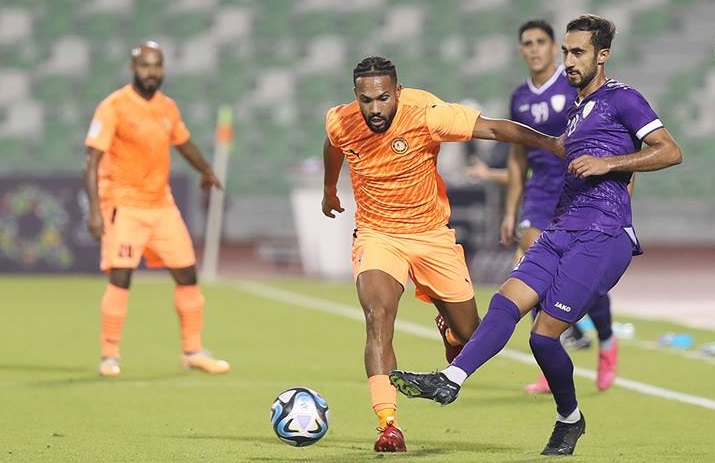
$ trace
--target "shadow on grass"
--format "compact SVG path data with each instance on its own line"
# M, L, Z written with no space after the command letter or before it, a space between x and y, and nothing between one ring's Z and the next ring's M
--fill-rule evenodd
M523 450L515 447L486 443L446 440L420 440L418 444L410 445L406 454L388 454L398 458L402 456L412 458L423 458L428 461L437 455L445 455L456 452L475 453L484 453L513 455ZM387 454L375 453L372 447L372 441L361 439L340 439L329 436L315 446L323 451L334 451L329 454L302 454L296 453L295 458L289 458L290 461L336 461L335 451L340 451L340 461L366 461L373 458L378 459L384 458ZM251 443L255 445L258 451L263 445L270 446L288 447L276 438L263 435L258 436L214 435L192 435L188 436L172 435L166 437L178 439L216 440ZM287 461L286 456L284 455L274 457L265 455L266 449L262 449L263 456L242 455L245 461ZM522 459L514 461L525 461Z
M51 387L82 384L132 384L151 383L187 377L187 371L179 370L165 373L144 375L124 375L117 377L101 377L95 369L84 366L31 365L11 364L0 364L0 372L16 373L15 379L20 380L24 386L33 387ZM44 375L47 379L37 378ZM24 378L23 373L27 374Z
M40 372L55 373L82 373L87 371L85 367L73 366L42 365L34 364L0 364L0 371L15 372L42 373Z
M465 395L464 397L460 396L458 400L460 400L453 405L468 405L474 407L485 407L489 405L507 405L518 404L525 405L537 403L548 400L552 400L550 395L542 394L538 395L530 394L520 391L513 391L513 393L509 393L497 396L491 395L492 396Z

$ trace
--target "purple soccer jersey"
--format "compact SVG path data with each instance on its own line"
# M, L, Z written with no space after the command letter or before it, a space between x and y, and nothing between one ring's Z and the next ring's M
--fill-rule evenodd
M510 118L549 135L558 136L565 132L568 110L573 106L577 90L568 84L562 64L557 69L551 78L539 88L535 88L530 77L512 92L510 108ZM526 150L528 166L531 172L526 182L522 206L522 219L529 221L529 226L543 230L551 221L561 194L567 165L562 159L547 151L529 147Z
M584 154L600 157L629 154L640 151L643 137L664 125L642 95L635 90L610 78L606 83L583 100L579 101L569 110L565 144L566 164ZM554 219L547 229L576 230L595 230L612 235L621 234L624 228L632 224L630 198L627 187L632 175L628 172L613 172L605 175L582 178L567 173L563 190Z

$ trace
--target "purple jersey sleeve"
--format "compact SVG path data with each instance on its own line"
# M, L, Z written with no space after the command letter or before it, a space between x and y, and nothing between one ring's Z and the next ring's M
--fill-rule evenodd
M622 124L637 138L639 142L650 133L664 126L657 115L643 96L634 89L626 87L622 92L622 96L615 100L615 108Z

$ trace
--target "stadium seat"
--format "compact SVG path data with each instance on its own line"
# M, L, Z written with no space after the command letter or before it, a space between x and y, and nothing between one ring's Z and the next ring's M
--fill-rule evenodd
M32 14L30 10L25 8L8 6L6 7L0 7L0 46L11 44L21 43L27 39L31 38L33 32L32 27Z
M0 70L0 106L12 102L29 98L31 89L31 81L28 73L20 70L2 69L4 70Z
M198 11L173 12L170 9L166 18L164 27L162 29L162 33L173 37L188 39L207 32L210 28L212 24L212 16L206 12Z
M370 54L381 54L395 61L404 85L423 87L448 100L476 99L488 108L506 108L510 91L525 75L515 50L516 28L523 20L540 16L556 22L556 33L560 37L566 20L586 10L612 15L619 26L615 52L609 62L609 75L643 89L668 125L678 132L688 150L704 150L703 124L715 119L715 109L705 103L715 92L708 73L715 73L712 64L712 20L715 4L707 0L642 0L625 4L616 0L560 0L552 2L473 0L359 0L341 3L330 0L303 0L299 2L228 0L6 0L0 8L0 105L29 100L43 115L41 148L53 159L77 155L91 113L98 100L131 78L126 68L128 48L142 40L157 39L165 49L167 74L164 89L178 101L202 146L212 142L216 109L221 103L236 107L236 146L259 157L268 149L267 162L232 163L230 175L240 177L243 182L231 182L230 193L252 193L251 187L277 195L287 194L291 182L270 179L266 172L292 164L322 147L324 114L328 106L352 99L350 71L357 61ZM682 168L672 170L673 185L662 187L669 192L694 173ZM694 157L701 173L715 169L715 157ZM56 163L64 169L76 169L75 157ZM670 63L665 69L655 58L653 47ZM715 194L715 188L693 181L702 192ZM657 183L640 193L660 195ZM23 118L14 108L12 128ZM26 149L22 143L13 143L15 153ZM28 157L24 162L31 166L35 159Z
M0 137L25 137L29 140L35 139L43 133L44 123L44 109L42 104L32 100L20 100L6 105L3 112L4 116L0 124Z

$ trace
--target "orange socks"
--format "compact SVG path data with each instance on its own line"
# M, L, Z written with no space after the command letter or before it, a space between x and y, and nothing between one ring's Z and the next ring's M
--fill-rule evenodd
M396 390L391 384L387 375L375 375L368 378L368 383L372 407L379 420L379 424L380 428L385 428L389 422L393 422L397 427L396 414L396 402L397 394Z
M126 317L128 309L128 298L129 290L108 283L101 301L101 351L102 357L119 357L119 347L124 321Z
M201 333L203 326L203 319L204 299L197 285L181 286L176 285L175 294L175 307L179 317L182 342L182 348L185 353L193 353L202 350Z

